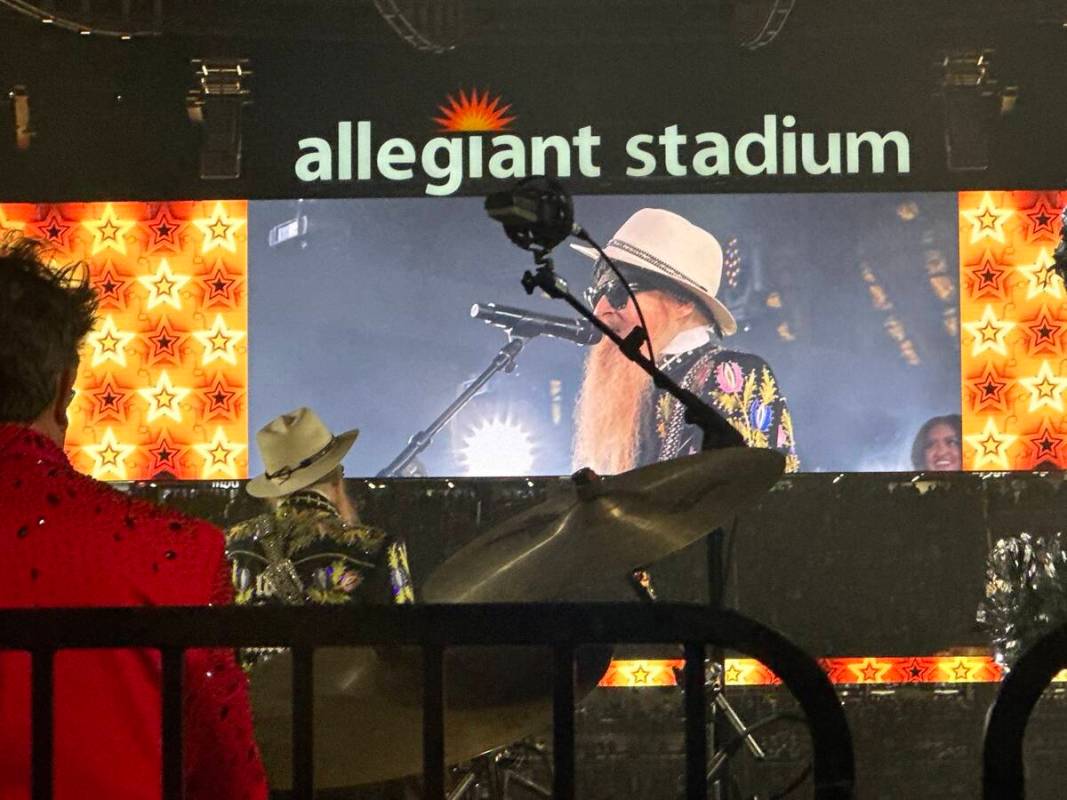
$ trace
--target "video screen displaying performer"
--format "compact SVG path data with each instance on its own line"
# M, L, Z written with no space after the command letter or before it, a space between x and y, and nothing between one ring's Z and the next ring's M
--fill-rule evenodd
M908 470L915 431L932 416L959 411L960 391L956 197L948 194L730 195L583 196L575 199L577 221L624 267L648 321L658 362L701 391L753 444L781 449L793 470ZM482 198L418 199L255 201L249 204L249 403L249 427L256 430L284 407L315 406L328 425L359 425L362 445L346 459L347 474L373 476L389 464L495 361L508 341L506 330L471 316L491 303L556 317L573 318L564 303L525 293L519 279L533 264L484 213ZM582 347L559 324L516 351L411 461L407 474L452 475L566 474L584 463L607 472L688 452L697 444L665 398L654 396L644 378L614 364L609 341ZM633 324L632 310L594 254L562 245L554 251L556 271L620 333ZM250 472L263 469L250 452Z

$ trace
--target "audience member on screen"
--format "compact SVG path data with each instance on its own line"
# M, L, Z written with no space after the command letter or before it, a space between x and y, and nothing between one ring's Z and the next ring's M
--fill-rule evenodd
M225 604L231 602L232 591L221 532L207 523L133 499L74 470L63 451L68 408L79 364L79 345L94 324L97 298L77 268L49 269L37 242L9 237L0 242L0 608ZM60 651L55 660L54 782L56 799L112 798L158 800L161 789L160 658L154 650L100 650L89 652ZM253 733L246 681L230 650L198 650L186 654L184 718L186 797L193 800L263 800L268 793ZM30 760L29 659L26 653L0 652L0 800L29 798Z
M924 423L919 430L912 445L911 458L914 469L926 471L962 471L962 423L960 414L951 414L931 418Z

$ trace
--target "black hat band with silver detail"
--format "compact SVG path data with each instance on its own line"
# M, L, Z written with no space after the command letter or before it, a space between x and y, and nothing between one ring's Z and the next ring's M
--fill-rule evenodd
M327 444L317 452L304 459L294 466L285 466L273 472L265 472L264 477L269 480L275 480L280 479L282 483L287 480L293 473L311 465L324 456L334 445L336 441L336 437L332 435Z
M614 247L644 260L664 271L676 279L693 287L706 294L711 294L705 287L667 263L652 254L637 247L624 240L611 238L606 247Z

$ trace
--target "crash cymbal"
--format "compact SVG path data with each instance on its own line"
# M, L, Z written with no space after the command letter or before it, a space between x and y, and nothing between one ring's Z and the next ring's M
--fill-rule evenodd
M354 786L422 773L421 651L411 648L377 651L367 648L325 648L315 653L315 784L320 789ZM455 764L549 727L552 719L552 657L546 648L522 647L496 648L474 647L445 650L445 763ZM252 669L250 684L257 738L272 790L291 787L291 657L282 651ZM576 657L577 698L587 695L607 669L611 658L611 648L581 648Z
M703 537L769 490L784 472L784 457L774 449L728 448L667 461L585 483L574 479L552 487L543 502L488 530L453 556L433 573L419 593L428 602L490 602L603 600L597 586L620 585L632 570L654 562Z

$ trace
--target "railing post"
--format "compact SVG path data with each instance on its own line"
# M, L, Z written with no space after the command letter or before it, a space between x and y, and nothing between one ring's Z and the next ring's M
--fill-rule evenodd
M575 793L575 729L574 648L572 644L561 644L554 647L554 663L553 744L553 757L554 765L553 796L554 800L573 800Z
M313 800L314 790L314 649L301 647L292 649L292 697L293 707L292 726L293 800Z
M32 759L31 772L32 800L53 800L53 770L54 716L53 696L54 676L54 651L50 649L41 649L32 651L31 666L32 724Z
M443 648L437 645L430 644L423 647L424 666L423 717L423 761L424 795L425 800L444 800L444 735L444 677Z
M183 735L183 703L184 653L181 648L165 647L161 649L162 661L162 775L163 800L184 800Z
M701 643L686 643L684 647L685 666L684 671L685 734L686 754L686 797L690 800L705 800L708 796L707 771L707 727L706 714L707 708L705 678L705 646Z

